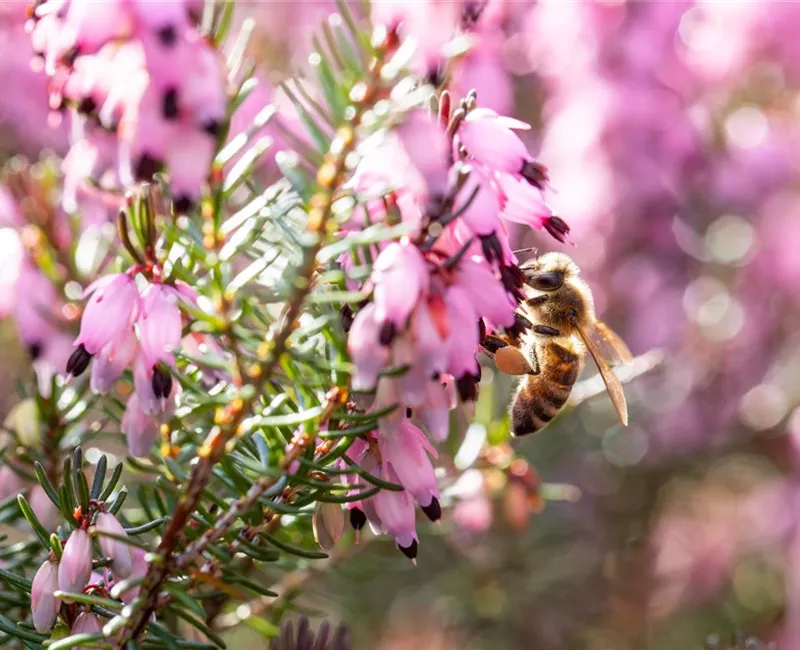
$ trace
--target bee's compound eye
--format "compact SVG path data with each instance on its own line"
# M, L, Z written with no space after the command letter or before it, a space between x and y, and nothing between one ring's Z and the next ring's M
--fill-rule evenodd
M553 291L561 287L564 281L564 276L563 272L557 271L555 272L548 272L531 275L527 278L527 284L539 291Z

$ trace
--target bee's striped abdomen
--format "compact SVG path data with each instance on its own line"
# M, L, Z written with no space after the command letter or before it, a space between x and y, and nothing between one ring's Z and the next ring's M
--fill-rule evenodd
M579 375L581 356L555 342L549 341L539 346L537 355L540 366L540 374L525 377L512 404L512 434L518 436L533 433L545 427L561 410L569 397L572 388Z

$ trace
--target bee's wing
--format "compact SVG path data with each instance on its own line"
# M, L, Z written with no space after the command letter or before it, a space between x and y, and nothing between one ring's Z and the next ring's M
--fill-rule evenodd
M525 355L517 348L510 345L499 349L494 354L494 362L498 370L506 374L513 375L524 375L532 373L531 365Z
M633 356L624 341L605 323L599 320L595 320L594 327L587 328L586 335L590 337L598 349L610 364L622 363L627 365L633 362Z
M622 385L620 381L608 363L603 353L596 343L597 334L591 334L592 325L587 328L579 327L578 330L580 336L587 349L592 356L598 368L606 387L607 391L623 425L627 427L628 421L628 417L626 401Z

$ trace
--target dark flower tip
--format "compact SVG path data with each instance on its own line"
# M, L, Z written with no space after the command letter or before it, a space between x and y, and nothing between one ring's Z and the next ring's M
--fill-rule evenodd
M442 65L436 65L429 69L425 77L425 81L436 88L444 85L446 78L444 70Z
M484 0L468 0L464 5L461 16L461 23L462 29L467 30L475 27L488 3Z
M422 511L423 511L430 521L435 522L441 519L442 512L441 508L438 498L433 498L431 503L427 506L421 507Z
M349 518L351 526L356 530L360 530L364 527L367 522L366 514L359 508L354 508L350 510Z
M165 372L155 365L152 380L152 386L154 394L158 399L167 398L171 392L173 380L171 376L168 372Z
M568 240L570 229L568 225L561 218L556 216L552 216L544 220L543 225L545 229L550 235L560 242L563 243Z
M134 173L137 181L148 181L152 180L153 176L163 168L163 164L161 161L150 155L145 153L139 159L136 164Z
M173 204L176 213L181 214L185 214L192 210L194 205L194 201L189 197L185 195L181 195L174 199Z
M176 88L170 88L164 92L162 100L162 114L165 120L173 120L177 118L179 114L178 97L178 93Z
M416 559L418 552L418 542L414 539L409 546L403 547L398 544L397 547L406 557L412 560Z
M82 374L88 366L91 360L92 356L86 349L82 343L72 353L67 362L66 370L68 374L76 377Z
M481 237L481 243L484 256L489 263L503 259L503 249L501 244L496 235L493 233L489 235Z
M65 52L64 53L61 58L61 62L65 67L70 68L73 66L76 60L81 53L81 49L79 45L76 44Z
M392 342L397 334L397 330L395 324L391 322L386 322L380 327L379 337L379 341L381 345L385 346L389 346Z
M465 375L457 380L456 384L460 399L464 402L474 401L477 397L477 377L470 375Z
M43 349L43 345L39 342L35 342L27 345L27 349L30 357L34 361L38 359L42 353Z
M203 131L215 139L219 137L222 129L222 124L217 120L210 120L205 122L202 127Z
M543 191L549 180L547 168L543 165L535 161L525 161L520 172L522 177L532 185Z
M501 281L507 292L520 301L524 299L524 295L522 288L524 284L525 276L519 267L515 265L505 265L500 268Z
M94 113L98 108L97 103L93 97L89 96L90 97L84 97L80 102L77 107L77 112L81 114L88 115Z
M168 25L157 30L157 36L160 43L166 47L171 47L177 42L177 31L174 25Z

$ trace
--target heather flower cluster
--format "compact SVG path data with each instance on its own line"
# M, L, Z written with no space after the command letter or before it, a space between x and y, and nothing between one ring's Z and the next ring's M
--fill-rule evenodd
M140 292L134 276L139 269L134 267L127 272L104 276L86 289L83 296L90 296L82 316L80 332L74 343L75 348L66 365L67 375L80 376L91 363L91 390L97 394L107 394L125 370L132 369L135 392L129 399L122 421L122 430L126 434L129 452L135 457L148 454L159 431L158 418L172 410L177 387L169 371L175 362L174 353L180 348L183 325L179 299L192 303L196 300L196 293L184 283L166 284L157 281L150 283Z
M132 186L137 182L151 180L156 172L167 171L176 212L188 212L201 195L224 122L227 101L224 65L219 52L197 28L203 3L192 0L153 3L145 0L113 0L99 3L88 0L48 0L35 4L29 25L34 49L50 79L50 108L71 114L72 149L65 159L65 199L68 211L75 209L88 181L98 182L111 175L111 185Z
M146 572L145 552L131 545L128 533L113 512L117 509L114 502L96 498L85 501L87 508L77 507L71 521L71 530L63 541L54 535L48 556L35 573L31 584L30 605L33 626L40 634L49 634L59 616L69 625L72 634L101 633L105 623L89 606L70 606L70 603L84 603L82 596L116 599L125 604L131 603L139 593L139 585ZM105 564L102 569L94 569L95 553L93 539ZM94 483L93 488L101 488L104 476L100 474L100 481ZM111 495L114 485L113 480L105 489ZM76 456L76 463L81 464L80 456ZM84 480L82 472L75 475Z
M474 402L481 374L477 356L485 334L500 330L517 334L531 325L516 313L524 279L509 244L508 222L514 222L545 231L563 243L570 232L564 221L552 213L543 196L547 183L546 169L532 157L516 132L529 125L476 106L476 96L469 96L451 116L450 97L445 93L437 119L419 111L366 152L349 185L357 196L365 198L344 230L356 230L376 223L407 224L411 233L399 241L378 245L364 254L375 255L371 275L362 288L372 296L354 315L349 307L344 311L350 357L355 365L353 389L373 393L373 412L395 409L380 419L377 431L349 452L350 459L366 471L405 488L404 492L381 491L369 501L349 504L352 525L358 530L367 522L393 536L399 548L412 559L418 553L413 501L434 521L441 515L433 468L429 456L435 453L426 436L439 443L449 435L450 412L461 402L467 404ZM359 262L349 252L339 259L344 268L352 268Z

